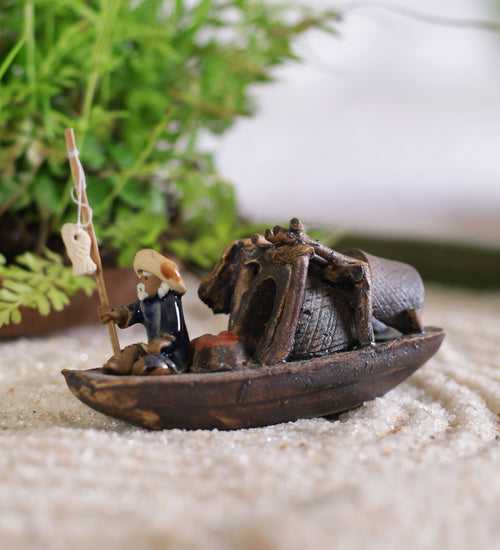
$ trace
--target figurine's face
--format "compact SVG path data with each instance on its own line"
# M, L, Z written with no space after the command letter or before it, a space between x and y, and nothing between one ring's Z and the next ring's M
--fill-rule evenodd
M162 282L158 277L154 275L149 273L143 272L139 278L137 289L138 298L143 299L148 296L153 296L157 293L160 286Z

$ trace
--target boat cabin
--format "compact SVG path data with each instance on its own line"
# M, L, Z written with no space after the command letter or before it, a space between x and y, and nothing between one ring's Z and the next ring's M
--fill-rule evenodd
M352 348L357 342L354 319L354 306L352 286L341 281L334 285L328 278L328 254L320 256L304 237L303 228L298 220L292 220L289 231L277 227L272 231L267 231L265 236L256 235L250 239L236 241L228 248L215 268L202 282L199 289L199 296L214 312L229 314L229 331L237 336L243 344L247 353L255 362L266 365L320 356Z

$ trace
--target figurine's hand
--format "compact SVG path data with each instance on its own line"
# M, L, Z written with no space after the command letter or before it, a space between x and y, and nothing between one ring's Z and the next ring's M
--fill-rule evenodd
M103 306L98 306L98 313L101 323L106 324L112 322L119 324L123 317L123 312L122 308L114 308Z
M174 343L176 339L175 336L166 333L159 337L154 339L146 345L146 349L148 354L158 355L159 354Z

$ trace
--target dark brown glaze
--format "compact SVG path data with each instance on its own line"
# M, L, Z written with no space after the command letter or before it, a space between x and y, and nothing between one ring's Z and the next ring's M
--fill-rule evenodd
M367 401L383 395L402 382L437 352L444 338L444 331L436 328L427 328L423 334L407 335L397 339L352 351L335 353L317 358L238 371L201 374L186 374L162 377L121 376L103 374L101 369L82 371L64 369L63 373L70 389L77 398L97 411L148 429L180 428L185 429L230 429L249 428L338 413L357 407Z

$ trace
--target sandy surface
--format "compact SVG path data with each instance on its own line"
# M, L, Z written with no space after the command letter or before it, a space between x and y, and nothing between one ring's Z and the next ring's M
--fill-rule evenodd
M498 418L500 411L500 297L431 288L426 314L426 323L443 325L449 334L440 353L401 387L334 422L325 419L305 420L267 428L233 432L204 431L184 432L177 430L149 433L108 418L85 407L69 393L60 374L61 367L88 368L99 365L110 351L105 331L98 327L73 330L44 339L0 344L0 547L4 549L30 548L211 549L324 549L496 548L500 535L500 437ZM186 308L193 336L207 329L208 311L196 305L191 296ZM121 332L122 341L132 341L138 334Z

